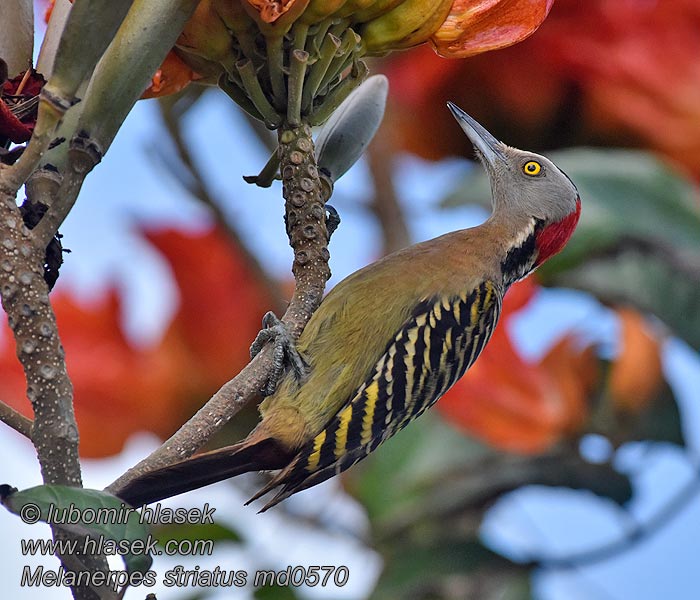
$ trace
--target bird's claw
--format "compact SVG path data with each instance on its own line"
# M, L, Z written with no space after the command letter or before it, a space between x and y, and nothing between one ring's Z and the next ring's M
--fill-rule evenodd
M273 344L272 363L268 379L263 391L266 396L270 396L275 392L286 366L291 366L295 378L299 381L304 378L307 372L307 366L297 350L293 339L283 322L272 312L267 312L263 318L263 327L250 347L251 358L255 357L269 341Z
M327 213L326 220L326 226L328 238L329 242L333 233L335 232L341 221L340 215L336 209L332 205L326 204L325 209Z

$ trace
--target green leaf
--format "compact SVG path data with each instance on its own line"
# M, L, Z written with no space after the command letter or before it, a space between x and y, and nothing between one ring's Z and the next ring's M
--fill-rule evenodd
M673 391L666 381L663 381L659 392L647 406L641 407L639 413L610 415L608 411L603 411L602 418L598 419L600 433L607 437L617 446L629 441L655 442L670 443L685 449L686 442L683 430L681 415Z
M433 415L426 415L383 445L381 452L375 452L349 472L344 479L347 488L365 507L372 523L375 539L382 540L408 534L418 526L432 530L444 522L450 522L458 515L468 515L476 528L488 507L503 495L527 485L540 485L585 490L624 506L632 497L633 491L628 477L603 464L593 464L583 460L576 451L564 448L540 456L524 456L501 453L481 445L453 429Z
M207 598L211 598L213 592L207 591L198 591L183 597L182 597L177 600L206 600ZM148 596L145 600L149 600Z
M590 492L602 498L610 500L621 506L625 505L633 498L633 488L628 476L617 471L611 465L590 463L584 460L577 455L573 455L566 459L561 459L555 456L545 456L532 459L532 483L549 487L561 487Z
M371 596L372 600L414 599L481 598L509 598L513 600L530 599L529 584L530 570L528 566L514 563L487 548L475 538L443 538L426 543L418 541L414 543L395 545L385 555L386 565L375 590Z
M256 600L296 600L298 597L294 590L288 586L267 586L256 589L253 596Z
M591 412L587 426L587 432L601 435L606 438L617 448L627 442L637 441L670 443L685 449L686 442L683 430L681 413L673 390L663 374L655 395L649 399L640 399L636 409L623 410L615 407L614 392L609 386L610 382L609 373L613 365L610 361L600 359L600 371L606 373L601 379L603 385L588 399Z
M148 571L153 561L147 550L152 540L147 525L141 522L139 513L120 499L103 491L57 485L43 485L3 495L2 502L9 511L20 516L25 523L35 523L40 521L55 525L66 531L80 535L88 535L100 542L108 540L116 543L127 545L126 552L119 551L129 573Z
M665 381L661 392L646 411L640 416L630 439L640 441L651 441L671 443L684 448L686 444L679 408L672 390Z
M436 474L467 463L475 457L489 453L488 449L460 433L431 413L413 422L405 429L382 444L381 451L373 453L345 474L344 480L349 491L362 502L372 520L381 520L401 508L420 503L425 491L420 489L421 482L434 478Z
M424 481L422 486L409 490L414 500L395 505L373 521L375 537L380 540L405 538L418 529L425 535L429 532L441 531L445 524L455 523L459 518L468 521L472 531L476 533L484 513L501 497L520 488L533 485L565 488L586 491L624 506L632 497L633 490L628 477L614 470L610 465L589 463L581 458L575 450L567 449L549 454L531 457L497 453L464 467L439 474L431 481ZM449 533L449 526L443 533Z

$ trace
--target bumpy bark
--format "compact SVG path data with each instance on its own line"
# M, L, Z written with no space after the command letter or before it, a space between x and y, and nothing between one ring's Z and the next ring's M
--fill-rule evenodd
M66 370L64 351L60 342L54 313L49 301L49 292L44 277L45 248L38 245L25 225L12 195L3 190L0 200L0 294L15 341L18 357L23 367L27 383L27 396L34 410L34 419L31 430L32 441L36 449L44 484L82 486L78 449L79 436L73 409L73 388ZM59 556L67 568L106 570L107 564L102 557L89 556ZM97 593L88 587L79 586L71 590L76 600L95 600ZM71 539L73 535L53 528L54 539Z
M32 404L35 416L32 437L38 455L44 481L50 484L81 485L78 457L78 433L73 410L73 388L66 371L63 349L60 342L54 314L49 301L48 289L43 277L44 251L34 244L30 232L25 226L12 197L4 195L0 204L0 293L9 324L14 334L18 357L23 366L27 382L27 396Z
M283 184L283 193L286 201L285 216L290 244L294 250L293 272L296 284L295 292L283 320L293 337L297 338L308 320L320 303L326 283L330 276L325 211L318 170L316 165L310 126L303 124L282 131L279 136L279 154Z

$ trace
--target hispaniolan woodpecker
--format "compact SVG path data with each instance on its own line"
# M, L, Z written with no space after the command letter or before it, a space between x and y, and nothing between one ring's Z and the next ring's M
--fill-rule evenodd
M524 277L563 248L577 225L581 208L578 192L571 180L547 158L502 144L460 108L447 104L473 145L490 178L494 209L489 219L477 227L456 231L394 253L354 273L331 290L302 333L296 347L309 368L302 380L288 371L274 394L260 404L261 422L242 443L196 456L144 475L116 493L136 507L249 471L281 469L253 499L282 486L263 511L299 491L313 486L354 465L431 406L466 372L486 345L498 320L503 296L511 284Z

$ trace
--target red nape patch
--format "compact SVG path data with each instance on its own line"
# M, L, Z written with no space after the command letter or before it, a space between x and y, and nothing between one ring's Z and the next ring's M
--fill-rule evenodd
M538 257L536 263L537 267L554 255L561 251L566 244L573 233L579 220L581 212L581 203L579 198L576 203L576 209L560 221L552 224L540 231L536 239L536 243L538 250Z

